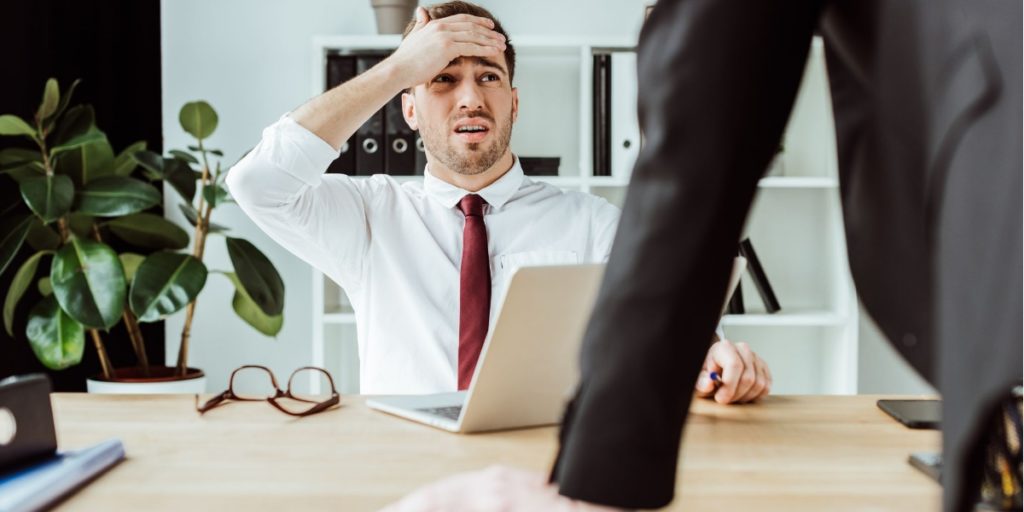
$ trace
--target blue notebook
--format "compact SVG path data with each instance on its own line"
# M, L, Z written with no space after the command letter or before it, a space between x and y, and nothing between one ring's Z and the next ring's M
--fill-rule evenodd
M121 440L111 439L81 450L62 452L32 464L20 467L9 472L0 474L0 512L32 511L46 508L105 471L124 458L125 453Z

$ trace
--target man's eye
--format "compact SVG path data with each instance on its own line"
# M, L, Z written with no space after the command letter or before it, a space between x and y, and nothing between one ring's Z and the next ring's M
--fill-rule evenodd
M482 81L487 82L499 81L500 77L497 75L492 73L488 73L481 78Z
M434 80L434 82L441 83L448 83L453 81L452 77L448 75L438 75Z

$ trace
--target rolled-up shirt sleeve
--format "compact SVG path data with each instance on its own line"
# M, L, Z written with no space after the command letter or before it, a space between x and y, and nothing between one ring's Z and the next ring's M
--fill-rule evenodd
M333 279L348 290L358 287L370 236L366 212L366 197L360 186L347 176L338 174L325 175L325 170L339 154L329 144L286 115L263 131L261 142L229 170L226 181L231 196L256 225L280 245Z

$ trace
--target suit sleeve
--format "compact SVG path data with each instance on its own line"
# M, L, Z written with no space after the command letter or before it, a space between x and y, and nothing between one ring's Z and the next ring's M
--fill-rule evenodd
M660 1L642 31L638 52L639 114L646 141L638 157L601 289L583 342L580 385L564 416L559 454L551 475L563 495L588 502L627 508L659 508L672 501L681 437L695 382L722 305L736 245L760 178L780 140L801 79L819 9L817 2L790 0L748 2L727 0Z

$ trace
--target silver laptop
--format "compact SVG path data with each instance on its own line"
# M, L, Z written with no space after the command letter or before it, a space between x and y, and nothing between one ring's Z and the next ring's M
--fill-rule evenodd
M485 341L474 376L467 391L421 395L378 396L366 401L370 408L454 432L466 433L557 424L579 378L578 361L580 347L604 271L603 263L561 266L532 266L519 268L511 279L492 329ZM729 284L730 296L745 266L745 260L737 258Z

